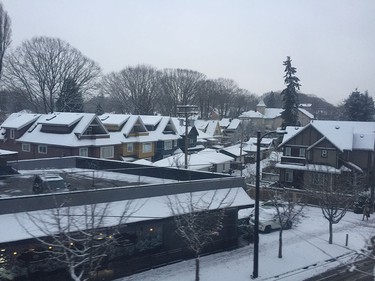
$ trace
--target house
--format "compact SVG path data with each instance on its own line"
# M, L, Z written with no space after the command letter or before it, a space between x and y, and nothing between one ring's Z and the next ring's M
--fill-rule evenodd
M332 178L332 175L344 175L347 173L358 173L363 175L367 183L373 182L375 173L375 122L326 121L321 121L315 120L304 127L287 127L282 143L279 146L283 151L281 162L276 165L280 170L280 183L286 185L291 185L295 187L301 188L305 186L316 185L326 183Z
M18 152L5 150L0 149L0 177L6 175L14 174L15 172L15 170L11 168L8 164L8 161L11 161L18 160Z
M245 159L245 163L253 162L256 161L257 147L257 138L250 138L248 141L243 143L243 149L246 153ZM276 141L272 138L262 138L260 144L260 160L266 159L274 145L274 141Z
M85 156L111 159L115 159L116 150L120 144L118 141L111 139L109 133L96 115L89 113L77 113L59 112L48 114L33 114L20 112L12 114L5 120L1 126L0 148L18 151L18 159L30 159L69 156Z
M222 139L222 143L226 143L229 144L234 142L241 138L242 131L241 124L242 124L242 120L238 119L234 119L224 118L219 122L221 130L223 133Z
M236 162L245 163L245 157L247 154L247 153L244 149L245 146L243 144L241 150L241 144L238 144L227 147L223 148L219 150L220 152L233 158L235 163Z
M179 129L176 125L178 120L173 120L172 117L158 116L150 116L142 115L140 116L148 131L151 138L156 140L155 152L152 161L157 161L170 156L179 148L178 141L183 138L180 135Z
M275 130L280 127L281 127L282 123L281 113L285 110L281 108L267 108L262 99L257 105L255 111L248 111L241 114L239 118L254 125L256 127L263 127L267 130ZM310 121L314 119L314 115L310 113L310 112L303 108L298 108L298 120L300 125L304 126L310 123Z
M204 149L204 148L205 147L200 144L198 144L198 142L197 138L199 134L197 129L194 125L192 126L190 125L186 127L181 120L183 119L171 118L174 123L176 128L178 129L180 137L181 137L178 141L178 147L183 151L185 151L185 146L186 136L185 138L186 132L186 128L188 133L187 135L188 139L188 151L192 152L194 151L198 151Z
M155 155L156 145L157 139L153 136L151 136L140 116L136 115L112 114L106 113L100 116L100 119L103 124L108 130L111 138L121 144L118 157L125 161L133 161L139 159L146 159L151 161Z
M230 156L224 154L214 149L205 148L204 150L197 152L197 155L201 156L205 159L210 163L212 164L211 171L219 173L229 173L231 164L234 160L234 158Z
M222 137L222 132L220 126L220 124L218 120L195 120L194 124L196 128L204 133L209 137L205 138L207 141L207 147L210 147L219 143L221 143Z
M206 157L196 154L198 153L194 153L192 154L188 154L187 159L187 167L189 170L210 171L212 170L212 164ZM185 168L185 154L181 152L174 155L155 162L154 161L153 166L160 167L162 167Z

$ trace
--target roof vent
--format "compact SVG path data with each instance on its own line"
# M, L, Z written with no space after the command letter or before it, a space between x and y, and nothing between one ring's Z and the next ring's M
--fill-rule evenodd
M299 128L300 127L295 127L295 130L298 130Z
M364 136L364 134L362 134L361 133L360 138L363 138Z
M340 129L340 126L336 125L335 128L336 129Z

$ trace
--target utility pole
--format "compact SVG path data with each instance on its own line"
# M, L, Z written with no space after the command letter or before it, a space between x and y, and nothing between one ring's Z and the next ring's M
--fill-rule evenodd
M197 110L197 106L193 105L179 105L178 107L177 105L178 113L177 111L178 116L180 116L184 118L185 128L185 145L184 149L185 159L185 169L188 169L188 148L189 142L188 135L189 117L194 115L198 114Z

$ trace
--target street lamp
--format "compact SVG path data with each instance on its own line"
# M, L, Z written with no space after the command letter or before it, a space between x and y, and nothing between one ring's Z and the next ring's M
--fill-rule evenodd
M256 163L256 175L255 198L255 202L254 225L254 252L253 267L253 271L252 278L254 279L258 277L259 257L259 209L260 177L260 148L261 140L266 136L273 133L282 134L286 134L286 132L284 131L272 131L267 133L262 136L260 131L258 131L257 134L257 140Z
M193 105L181 105L177 106L178 113L177 111L177 113L178 115L185 118L185 147L184 151L185 155L185 169L188 169L188 128L189 124L188 121L189 117L198 113L197 110L197 106Z

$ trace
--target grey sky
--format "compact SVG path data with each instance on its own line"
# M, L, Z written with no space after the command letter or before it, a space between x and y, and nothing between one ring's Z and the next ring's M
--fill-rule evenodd
M336 104L344 99L357 87L361 92L368 90L371 96L375 97L375 0L271 0L267 1L235 0L79 0L1 0L12 20L13 38L12 48L16 47L23 41L36 36L49 36L63 39L92 59L98 62L106 73L138 64L147 64L159 69L168 68L183 68L195 70L206 74L208 78L230 78L237 82L240 87L258 95L273 90L280 90L284 88L283 79L284 70L282 62L290 55L302 84L301 91L307 94L314 94Z

